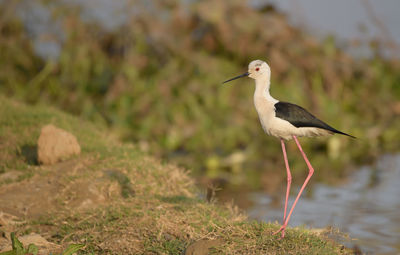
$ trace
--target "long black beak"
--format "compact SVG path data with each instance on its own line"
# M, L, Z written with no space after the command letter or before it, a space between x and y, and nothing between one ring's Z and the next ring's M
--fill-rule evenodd
M245 73L230 79L223 82L223 84L234 80L237 79L248 76L249 74L249 72L247 72Z

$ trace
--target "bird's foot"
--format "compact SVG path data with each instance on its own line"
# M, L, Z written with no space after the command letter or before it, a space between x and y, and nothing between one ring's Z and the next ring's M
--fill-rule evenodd
M280 229L272 234L275 235L279 233L281 233L281 236L279 240L283 239L285 235L285 233L286 225L282 225Z

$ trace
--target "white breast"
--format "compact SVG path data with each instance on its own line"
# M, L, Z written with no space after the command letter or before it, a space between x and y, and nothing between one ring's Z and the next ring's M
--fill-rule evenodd
M274 106L275 102L268 100L264 97L255 95L254 97L254 101L255 107L257 112L263 129L266 133L271 135L271 124L273 124L273 119L276 118L275 115L275 108Z
M306 136L308 137L326 135L330 133L322 129L309 127L299 128L296 127L289 122L280 118L276 117L274 104L278 102L278 100L272 98L267 98L263 96L258 96L254 95L254 101L255 107L259 117L263 130L269 135L288 140L292 139L292 136L295 135L299 137Z

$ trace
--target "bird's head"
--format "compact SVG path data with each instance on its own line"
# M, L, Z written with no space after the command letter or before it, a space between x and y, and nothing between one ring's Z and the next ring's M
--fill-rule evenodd
M269 65L264 61L259 60L255 60L251 62L250 63L248 67L248 72L245 73L228 80L223 82L224 83L235 80L236 79L248 76L249 77L256 80L261 79L265 80L269 80L271 75L271 71Z
M270 68L268 64L264 61L258 60L253 60L249 65L248 69L249 77L254 79L263 78L269 79L271 74Z

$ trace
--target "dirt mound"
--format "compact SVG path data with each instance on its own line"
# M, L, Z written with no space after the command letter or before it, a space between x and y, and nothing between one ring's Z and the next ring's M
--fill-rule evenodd
M0 186L0 212L5 212L23 218L36 219L49 214L59 211L71 209L75 210L86 209L103 204L112 197L120 196L120 188L119 182L115 182L113 177L110 177L109 171L104 172L102 171L92 172L89 176L87 165L90 164L90 160L82 161L75 160L56 164L51 167L53 168L45 167L37 169L39 173L31 178L23 181Z

